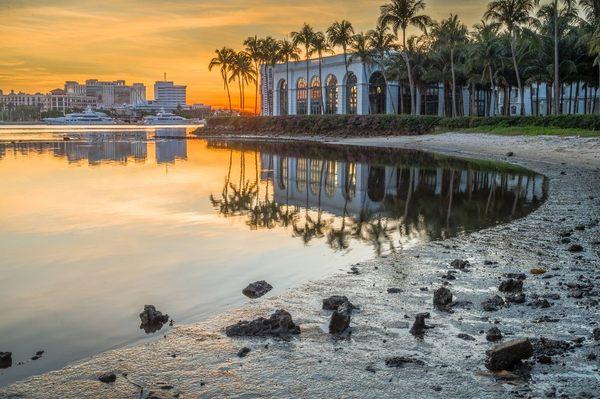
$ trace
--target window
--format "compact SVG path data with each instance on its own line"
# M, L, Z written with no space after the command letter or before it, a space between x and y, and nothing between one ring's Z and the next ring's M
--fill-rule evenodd
M358 92L357 87L357 77L350 71L347 76L346 83L346 113L351 114L357 114L357 96Z
M299 192L305 192L307 185L307 159L298 159L296 167L296 182L297 188Z
M329 75L326 80L326 108L325 113L330 114L336 114L338 106L338 88L337 83L338 85L337 78L333 75Z
M287 81L283 80L281 80L278 86L279 86L279 115L288 115L289 112L288 107L288 88Z
M299 115L307 115L307 84L305 78L299 78L297 85L297 91L296 95L297 107L296 113Z
M372 114L382 114L386 112L386 92L387 88L385 78L381 72L376 72L371 75L369 82L369 90L370 112Z
M319 77L316 76L311 79L311 114L322 114L322 92L321 83Z

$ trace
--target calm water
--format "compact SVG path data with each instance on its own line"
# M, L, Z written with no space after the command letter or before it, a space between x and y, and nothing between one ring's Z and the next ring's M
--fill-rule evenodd
M186 129L85 130L69 131L41 128L0 129L0 309L0 351L13 351L13 366L0 371L0 385L56 368L107 349L162 335L168 327L151 336L139 328L138 314L147 303L172 316L177 323L191 323L248 301L240 291L249 282L266 278L275 288L269 295L276 295L307 280L315 279L382 252L397 251L420 242L448 237L521 217L534 210L546 198L546 179L527 170L486 162L475 162L410 151L303 144L270 144L191 140L154 140L154 136L184 136ZM42 358L35 361L29 359L39 350L46 350Z

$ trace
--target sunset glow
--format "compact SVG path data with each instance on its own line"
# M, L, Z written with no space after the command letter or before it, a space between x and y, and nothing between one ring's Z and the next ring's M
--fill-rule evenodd
M322 31L332 22L344 18L352 21L357 31L371 29L375 24L382 1L360 0L308 0L303 2L263 0L250 1L234 0L215 1L211 0L145 0L50 0L41 2L36 0L0 0L0 47L2 55L0 59L0 89L5 91L45 92L64 85L65 80L83 81L92 78L103 80L125 79L128 83L141 82L148 86L148 97L152 97L151 88L154 81L161 79L166 71L169 80L188 85L188 103L204 103L224 107L226 100L219 73L208 71L207 66L215 48L226 46L241 50L243 38L255 35L282 38L306 21ZM466 24L472 25L480 19L486 4L481 0L464 0L452 1L432 0L427 2L427 13L435 19L445 18L450 12L459 14ZM248 91L246 104L254 104L253 92Z

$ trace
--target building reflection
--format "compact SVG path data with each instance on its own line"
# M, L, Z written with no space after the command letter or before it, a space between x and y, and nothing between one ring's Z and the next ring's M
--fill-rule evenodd
M86 160L90 165L98 165L104 163L110 163L125 164L130 161L137 162L145 162L148 158L148 131L92 131L73 133L69 140L59 141L31 141L0 143L0 161L10 153L24 155L35 153L50 153L59 158L64 158L70 163L78 163ZM155 157L157 163L173 163L177 160L187 160L187 140L162 138L155 141ZM157 129L156 134L162 137L180 137L185 136L185 128L169 128L167 129Z
M307 243L316 238L326 239L333 249L348 249L352 240L370 242L378 253L387 248L394 250L412 238L429 239L441 239L523 217L537 208L547 197L547 182L544 176L511 165L463 160L411 151L329 147L314 148L290 144L274 145L214 142L208 146L242 150L241 154L260 151L260 182L248 182L242 190L232 181L227 182L220 199L211 198L216 208L223 214L245 214L252 228L268 227L284 224L292 225L294 234ZM261 185L272 192L267 196L250 193L251 186L258 190Z

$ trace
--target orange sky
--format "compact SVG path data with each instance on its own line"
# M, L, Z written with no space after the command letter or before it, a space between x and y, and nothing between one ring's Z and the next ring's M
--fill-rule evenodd
M208 72L207 66L215 48L229 46L240 50L244 38L253 35L271 35L281 39L306 21L321 31L333 21L345 18L352 22L357 30L367 30L373 27L384 0L306 0L302 1L280 0L6 0L0 0L0 89L6 91L46 92L54 88L63 86L65 80L83 81L89 78L104 80L126 79L127 83L142 82L146 84L149 99L153 97L152 89L153 81L161 79L165 71L169 80L188 85L188 103L200 102L220 106L225 105L226 100L218 72ZM485 7L486 0L428 0L426 13L437 19L445 18L449 13L457 13L469 26L479 21ZM254 104L249 95L245 103ZM237 102L237 93L231 98Z

